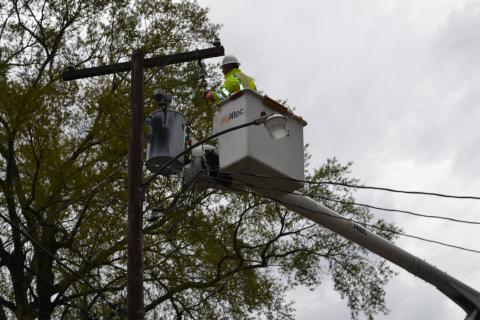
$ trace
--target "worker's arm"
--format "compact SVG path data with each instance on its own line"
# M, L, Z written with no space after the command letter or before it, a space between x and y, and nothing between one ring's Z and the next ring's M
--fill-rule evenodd
M237 78L232 75L226 77L222 86L221 86L214 92L213 93L214 101L217 102L221 100L226 98L235 92L236 92L240 90L240 86Z
M254 91L257 91L257 88L253 78L250 78L249 84L249 88Z

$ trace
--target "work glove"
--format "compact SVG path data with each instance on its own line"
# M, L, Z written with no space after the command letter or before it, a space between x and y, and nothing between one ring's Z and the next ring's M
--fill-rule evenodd
M214 101L214 96L212 91L208 91L204 93L204 99L206 99L208 101Z

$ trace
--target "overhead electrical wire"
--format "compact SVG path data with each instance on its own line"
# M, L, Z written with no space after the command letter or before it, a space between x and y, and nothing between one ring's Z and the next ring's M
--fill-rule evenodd
M302 207L303 210L309 211L313 213L317 213L326 215L336 218L353 222L364 226L373 228L375 229L392 233L405 237L412 238L431 243L433 243L448 247L457 249L474 253L480 254L480 250L477 250L464 247L434 240L397 231L389 229L385 230L378 226L362 222L352 219L348 218L332 216L317 210L309 209L305 207ZM288 204L286 203L275 199L269 198L270 200L282 203L283 204Z
M342 204L348 205L352 205L369 208L371 209L389 212L394 212L407 214L420 217L427 218L435 219L444 220L452 222L468 224L480 225L480 221L476 221L459 219L443 216L433 215L424 214L406 210L394 209L379 207L367 204L354 202L345 201L324 197L320 196L316 196L317 198Z
M480 224L480 222L476 221L463 220L447 217L430 215L422 214L411 211L384 208L358 203L349 202L318 196L323 200L336 202L348 205L356 205L378 210L403 213L427 218L441 219L454 222L470 224ZM480 253L480 251L439 241L421 237L397 231L389 230L392 232L401 236L412 238L423 241L470 252ZM262 178L278 179L282 179L299 182L303 182L313 184L319 184L313 181L303 180L281 177L276 177L264 175L260 175L248 173L244 173L223 171L223 173L235 175L244 175ZM365 223L346 218L343 218L353 222L374 228L379 229L379 226L371 225ZM300 195L297 193L284 191L272 188L267 189ZM157 175L169 165L166 165L156 172ZM210 181L216 181L211 177L206 175L202 175L210 179ZM223 180L217 177L216 180ZM250 185L243 183L247 187ZM429 194L433 196L437 194ZM247 192L244 189L243 192ZM426 192L421 194L427 194ZM305 195L299 194L305 196Z
M364 185L359 185L353 184L343 183L328 181L324 181L322 182L317 182L320 184L324 184L341 186L359 189L369 189L374 190L385 191L395 193L422 195L433 196L447 198L457 199L476 200L480 200L480 196L460 195L455 195L439 193L434 192L414 191L402 190L390 188L383 187L379 187ZM306 182L309 183L311 182Z
M453 195L433 192L415 191L402 190L390 188L370 186L361 185L345 183L330 181L317 181L296 179L287 177L273 176L256 174L250 173L232 172L224 171L224 173L235 175L243 175L257 177L259 178L284 180L309 184L314 185L319 185L323 184L341 186L358 189L367 189L383 191L406 194L423 195L457 199L480 200L480 196L460 195Z
M356 202L352 202L329 198L318 195L316 197L323 200L335 202L341 204L348 205L352 205L388 212L392 212L401 213L424 218L443 220L451 222L459 223L476 225L480 225L480 221L461 219L444 216L427 214L417 212L408 210L387 208L376 206L369 204L362 203ZM264 178L269 178L276 179L277 177L258 175L247 173L235 172L234 175L245 175ZM231 172L225 171L221 172L228 174L232 174ZM179 166L174 166L177 168L182 168ZM286 192L283 190L279 190L277 191ZM297 181L302 181L300 180L294 180Z
M40 243L31 236L26 231L22 230L22 227L27 230L29 229L23 226L21 227L13 222L7 217L4 214L0 213L0 217L8 223L14 228L18 230L23 236L29 240L41 250L54 260L66 270L76 277L79 280L84 283L84 284L95 292L98 290L93 286L74 270L67 265L59 259L47 249ZM122 316L125 316L125 312L121 309L115 304L110 302L101 292L98 292L98 295L103 301L107 303L112 310L118 313Z
M450 217L435 215L424 214L412 211L397 209L386 208L375 206L368 204L354 202L350 202L327 198L320 196L316 196L322 199L339 203L347 205L354 205L382 211L402 213L420 217L444 220L459 223L478 225L480 225L480 221L460 219ZM282 177L278 177L259 175L248 173L233 172L229 172L225 171L224 173L235 175L244 175L262 178L277 179L282 179ZM287 178L283 177L287 180L302 182L306 180L299 180ZM316 182L311 181L310 184L316 184Z
M403 232L392 230L385 230L380 227L359 221L349 218L329 215L329 214L317 210L313 210L306 208L302 207L302 209L315 213L322 214L328 216L332 218L349 221L355 223L368 227L380 230L386 232L390 232L397 235L401 236L415 239L448 247L464 251L480 254L480 250L471 249L465 247L443 242L409 234ZM306 195L301 194L293 192L286 192L286 191L273 188L265 188L251 185L247 183L241 182L240 183L247 187L252 187L257 188L294 194L306 197ZM283 204L287 204L279 200L275 199L261 195L259 195L253 191L248 191L229 187L233 190L240 192L247 193L258 196L265 197L273 201L282 203ZM222 178L213 178L209 176L203 175L201 176L207 177L208 181L223 180Z

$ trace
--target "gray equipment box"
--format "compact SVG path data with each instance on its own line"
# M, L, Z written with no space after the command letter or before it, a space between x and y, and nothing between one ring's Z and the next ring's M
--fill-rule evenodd
M150 126L147 149L146 164L147 169L153 172L157 171L164 165L184 150L185 146L185 119L184 115L176 111L169 109L159 110L152 113L149 118ZM182 156L173 163L166 169L162 171L161 175L168 175L180 172L184 164L184 157Z
M264 125L254 125L230 132L218 137L218 149L220 168L223 172L231 174L232 178L238 182L257 187L272 189L280 193L286 193L303 188L303 183L295 180L304 180L304 158L303 127L307 124L302 118L295 115L282 105L266 96L262 96L256 92L247 89L236 93L216 104L217 109L214 120L214 133L260 118L264 114L280 113L287 117L287 124L288 136L278 140L271 138Z

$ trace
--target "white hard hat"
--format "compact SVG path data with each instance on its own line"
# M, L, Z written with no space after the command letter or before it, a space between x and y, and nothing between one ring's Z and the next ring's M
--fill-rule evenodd
M240 65L240 63L236 57L232 55L227 55L223 58L221 66L222 65L223 66L229 64L236 64Z

